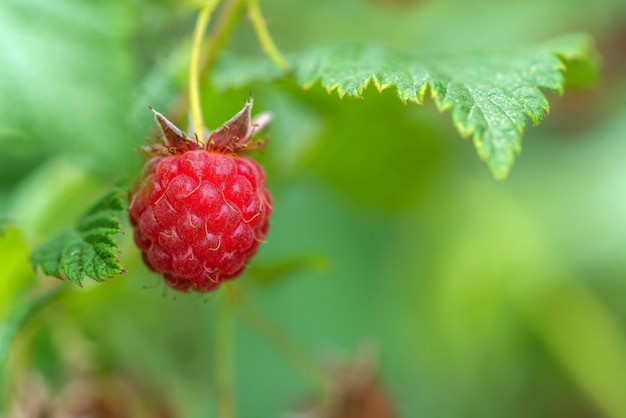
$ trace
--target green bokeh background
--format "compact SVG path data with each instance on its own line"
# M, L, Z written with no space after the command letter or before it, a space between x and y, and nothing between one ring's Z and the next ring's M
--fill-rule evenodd
M449 113L439 114L428 101L425 106L401 105L392 91L366 90L363 100L339 99L316 88L303 93L290 81L253 85L256 111L272 110L271 142L261 157L275 201L270 235L241 284L252 301L320 362L336 351L352 357L365 343L376 347L379 375L401 416L437 418L482 417L626 417L626 4L623 0L477 1L264 1L260 2L278 46L292 52L315 44L351 40L391 44L407 50L424 52L517 47L575 31L592 33L602 55L602 76L592 90L549 95L552 115L525 135L523 152L506 182L495 182L472 148L452 127ZM26 255L38 244L69 225L113 184L134 178L142 163L137 149L155 129L148 105L165 112L186 85L188 46L197 5L190 1L2 0L0 14L0 214L6 226L0 242L0 316L28 300L24 290L56 279L33 276ZM180 417L215 417L215 297L163 294L156 278L143 267L128 224L120 241L126 276L71 290L40 313L19 336L9 356L11 383L5 392L10 399L26 370L36 370L54 390L60 389L73 370L86 367L77 357L89 357L90 370L111 374L133 371L169 401ZM238 320L234 353L239 416L244 417L282 417L313 390L276 348ZM220 91L207 74L203 95L206 124L215 128L238 110L248 91ZM248 21L242 18L225 48L239 54L261 52ZM295 266L269 284L256 279L285 265Z

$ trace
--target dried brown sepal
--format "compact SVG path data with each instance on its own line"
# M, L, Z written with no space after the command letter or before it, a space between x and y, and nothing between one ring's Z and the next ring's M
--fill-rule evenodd
M232 118L210 134L205 145L207 150L240 154L247 151L261 149L264 145L267 139L252 140L253 134L259 131L269 124L271 117L270 113L264 112L251 119L251 111L253 104L253 100L250 96L250 100L246 102L243 108Z
M155 115L155 119L161 131L161 138L164 148L171 154L179 154L187 151L196 150L200 148L198 141L192 140L182 131L171 122L164 116L151 107L150 108ZM158 153L163 153L163 147L157 144L151 146L151 151Z
M198 138L196 133L192 139L160 113L150 107L155 116L156 121L160 129L160 143L151 144L142 150L151 156L158 155L181 154L187 151L204 148L208 151L232 154L240 154L255 150L262 150L268 139L268 135L254 140L253 135L267 126L271 120L271 114L267 112L262 113L251 119L251 111L253 104L253 100L251 96L242 109L236 115L213 132L207 132L205 142Z

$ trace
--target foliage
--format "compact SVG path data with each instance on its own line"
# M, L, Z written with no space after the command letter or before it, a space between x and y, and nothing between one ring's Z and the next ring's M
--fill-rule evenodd
M329 369L342 370L335 362L368 342L378 351L374 373L401 416L508 418L570 416L625 417L626 336L625 330L626 210L625 120L624 1L616 0L583 1L575 7L567 0L478 1L259 1L269 31L292 69L288 74L267 58L243 9L255 1L226 0L215 14L206 39L221 47L204 69L200 93L207 126L214 127L238 109L252 90L258 110L274 114L265 153L252 155L264 165L274 205L268 239L247 272L226 293L205 298L161 292L160 280L144 266L127 224L124 199L113 184L126 184L140 172L141 155L137 150L156 129L149 104L186 127L190 42L198 1L148 1L11 0L0 2L0 273L0 335L4 404L11 412L20 408L30 375L61 404L76 375L138 383L185 418L217 416L224 382L233 379L238 417L280 416L324 390ZM218 336L223 319L216 296L225 296L237 313L243 300L255 305ZM469 145L456 140L470 135L498 181L494 181ZM85 277L97 280L121 273L123 265L129 274L88 287ZM63 276L84 287L69 286L49 276ZM524 153L510 172L524 134ZM232 359L234 367L225 378L222 365ZM46 297L63 288L63 298Z
M119 217L127 208L123 198L124 192L118 189L114 189L105 196L79 219L74 229L65 232L39 246L32 254L32 261L35 266L39 266L44 274L71 281L80 286L86 277L96 281L101 281L105 278L120 274L124 272L118 258L120 250L114 236L121 232Z
M528 118L535 124L539 123L549 109L548 101L539 89L547 89L563 92L568 62L580 61L590 68L594 57L590 39L584 36L570 36L524 50L492 53L471 52L461 55L419 57L388 48L366 45L332 45L309 50L291 58L292 71L299 85L308 90L318 81L327 92L337 91L339 96L360 97L371 82L379 91L395 86L399 98L403 103L410 102L421 104L428 90L439 110L451 109L454 124L463 137L472 136L479 155L488 164L495 178L504 179L513 163L514 155L521 151L521 138L525 130ZM219 87L244 86L254 81L271 79L279 75L269 59L237 59L231 58L216 75L214 81Z

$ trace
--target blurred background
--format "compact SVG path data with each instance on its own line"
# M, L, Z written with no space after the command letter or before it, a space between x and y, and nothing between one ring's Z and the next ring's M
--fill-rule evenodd
M239 109L250 88L255 95L255 110L273 112L272 139L261 159L275 200L271 232L247 274L237 281L253 304L321 364L335 358L355 359L364 347L374 347L378 384L402 418L626 417L626 3L622 0L433 1L390 0L296 1L262 0L261 6L278 46L287 53L314 45L351 39L384 44L419 53L515 48L579 30L593 35L602 59L601 77L592 89L548 94L552 112L542 124L526 131L522 153L507 180L495 182L469 143L453 129L449 112L440 114L428 100L423 106L401 104L391 89L381 94L369 88L362 99L340 99L317 88L303 93L292 80L252 85L241 91L223 91L207 76L202 90L206 124L215 129ZM44 240L73 224L78 216L114 184L133 180L143 164L137 149L155 130L148 104L167 114L186 86L190 38L198 2L130 0L3 0L0 7L0 208L4 231L0 246L0 319L26 300L30 286L45 287L57 280L33 275L27 254ZM215 417L215 297L163 293L159 278L143 267L127 221L120 242L127 275L79 288L67 283L67 292L30 321L11 347L6 395L13 411L48 403L59 409L94 398L117 405L94 416ZM314 395L314 389L266 337L238 319L234 347L239 417L281 417ZM260 54L260 48L246 17L237 22L224 50L240 54Z

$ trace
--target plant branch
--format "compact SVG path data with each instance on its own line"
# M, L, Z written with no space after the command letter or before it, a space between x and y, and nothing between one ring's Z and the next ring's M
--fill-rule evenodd
M190 106L194 131L200 141L202 140L204 125L201 106L199 86L200 70L200 57L202 49L203 38L211 16L218 4L220 0L207 0L201 9L198 16L193 36L191 55L190 59L189 82L189 92Z
M234 385L234 321L232 309L232 303L229 297L229 287L225 286L218 302L217 323L216 356L216 375L218 414L218 418L236 418L236 405Z
M219 15L216 19L215 24L210 31L206 39L207 49L206 53L200 56L200 70L199 74L206 74L214 64L218 52L222 48L236 21L241 12L244 0L226 0L224 4L220 9ZM187 113L189 100L189 91L188 89L181 92L168 111L169 119L180 125Z
M259 0L247 0L247 5L249 17L252 22L254 29L263 49L274 63L282 70L286 72L290 71L290 67L278 49L269 32L265 21L259 7Z
M217 54L222 48L236 21L236 18L241 15L241 12L243 8L244 0L227 0L222 8L221 12L217 20L214 29L209 34L207 38L208 49L206 54L203 58L201 66L203 74L210 70L215 62Z
M237 302L238 313L247 324L259 334L267 339L292 365L307 380L315 387L317 387L323 399L327 397L329 385L328 380L315 360L311 358L310 354L294 340L277 324L256 307L242 295L238 295Z

